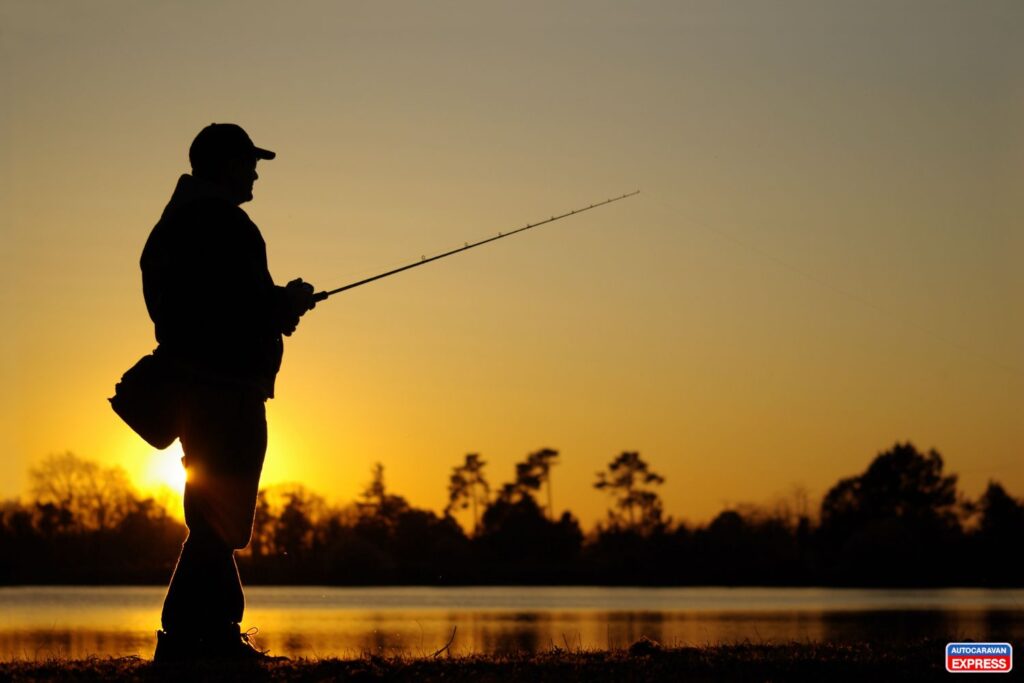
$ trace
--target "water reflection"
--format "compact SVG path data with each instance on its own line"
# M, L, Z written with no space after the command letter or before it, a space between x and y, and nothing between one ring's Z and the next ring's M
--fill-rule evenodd
M967 639L1018 642L1024 637L1024 591L829 591L821 589L614 589L568 588L432 589L428 588L364 589L254 587L250 591L245 626L259 626L258 643L278 654L309 657L356 656L366 653L427 656L443 646L456 628L453 654L545 651L554 647L587 649L624 647L644 635L669 645L792 642L941 639ZM164 589L144 588L0 588L0 659L151 654Z

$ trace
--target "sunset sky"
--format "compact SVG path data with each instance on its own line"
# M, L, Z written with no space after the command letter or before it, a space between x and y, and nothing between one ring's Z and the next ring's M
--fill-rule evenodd
M155 452L118 420L106 402L122 372L155 345L141 290L138 255L187 161L191 138L209 122L238 122L278 159L260 163L254 201L244 207L264 233L272 272L279 284L300 276L324 289L639 187L640 195L333 298L308 315L287 345L276 399L269 403L270 442L264 483L300 482L339 503L356 497L376 460L384 463L389 486L416 505L443 508L449 471L469 452L480 452L494 486L512 478L514 462L546 445L562 452L553 474L555 509L572 509L589 526L607 507L594 475L623 450L638 450L667 480L662 492L670 515L701 522L731 503L768 503L802 485L815 501L836 479L861 472L873 456L900 440L939 450L972 497L992 478L1024 497L1024 2L617 2L52 2L0 0L0 301L6 324L0 343L0 500L22 494L31 464L63 450L126 469L140 487L151 487L175 455Z

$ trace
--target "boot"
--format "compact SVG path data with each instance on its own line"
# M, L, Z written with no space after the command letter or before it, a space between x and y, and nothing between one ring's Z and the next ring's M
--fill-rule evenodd
M253 628L243 634L237 624L232 624L224 628L211 631L178 633L161 630L157 631L157 644L154 656L154 663L177 663L201 660L253 661L261 662L282 661L287 657L274 657L256 647L253 637L259 631Z

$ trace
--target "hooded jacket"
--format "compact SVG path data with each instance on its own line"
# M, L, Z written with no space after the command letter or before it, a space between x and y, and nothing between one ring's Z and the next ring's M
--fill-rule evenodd
M148 239L140 261L145 302L154 326L159 349L197 378L258 388L266 399L274 396L274 383L283 355L282 333L298 321L289 310L284 287L275 285L268 269L265 243L259 230L240 207L220 195L213 187L187 174L181 176L171 198Z

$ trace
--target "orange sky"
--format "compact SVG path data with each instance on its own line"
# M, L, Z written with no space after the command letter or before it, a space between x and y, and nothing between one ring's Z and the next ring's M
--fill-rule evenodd
M874 455L899 439L938 449L972 496L992 477L1024 496L1024 295L1021 180L1024 169L1024 7L1017 2L545 3L393 2L96 3L8 1L0 4L0 264L0 299L8 330L0 339L0 499L22 492L31 462L63 450L124 467L143 485L159 456L120 423L105 402L121 372L154 345L136 263L144 241L186 164L192 136L210 121L237 121L279 158L261 163L255 201L245 207L265 234L272 271L279 283L300 276L324 288L639 187L639 196L338 297L317 308L288 342L277 398L268 407L271 435L265 482L299 481L341 502L358 494L374 461L384 462L390 486L419 506L443 507L448 472L468 452L481 452L495 486L513 476L513 462L546 445L563 452L554 474L556 508L571 507L588 524L604 513L593 475L622 450L638 450L665 478L666 508L678 518L705 520L729 502L767 502L802 484L815 499L840 477L860 472Z

